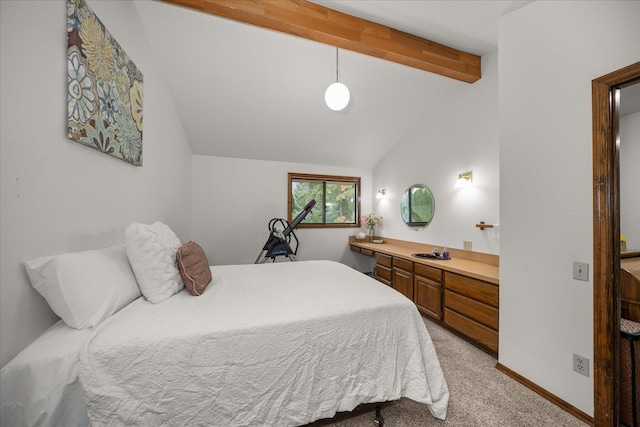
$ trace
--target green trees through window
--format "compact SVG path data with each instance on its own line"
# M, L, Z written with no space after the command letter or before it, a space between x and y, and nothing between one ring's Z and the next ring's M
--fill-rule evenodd
M310 200L316 199L316 206L300 225L300 227L360 227L359 215L360 209L360 177L354 177L289 173L289 201L288 218L289 222L299 214Z

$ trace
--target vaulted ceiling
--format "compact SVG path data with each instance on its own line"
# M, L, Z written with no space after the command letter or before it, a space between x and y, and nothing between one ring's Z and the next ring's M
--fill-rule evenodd
M349 87L351 94L350 106L340 112L331 111L324 103L324 91L336 78L336 49L332 46L158 1L136 1L137 6L157 60L164 74L179 116L194 154L367 168L375 166L403 137L419 121L429 120L429 113L453 86L470 84L407 66L343 49L339 50L340 80ZM314 0L318 4L480 56L497 51L499 17L531 1L513 1Z

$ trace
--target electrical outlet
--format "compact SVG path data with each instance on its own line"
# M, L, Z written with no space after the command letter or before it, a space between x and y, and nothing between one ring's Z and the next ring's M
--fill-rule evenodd
M573 354L573 369L574 371L579 373L588 377L589 375L589 359L579 355L575 354Z
M471 251L472 249L472 241L463 241L463 249L466 250Z
M573 278L577 280L588 281L589 277L589 264L587 263L575 262L574 260L573 265Z

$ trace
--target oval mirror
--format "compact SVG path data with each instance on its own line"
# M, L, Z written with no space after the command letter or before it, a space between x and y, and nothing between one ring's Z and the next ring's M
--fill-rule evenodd
M435 210L435 200L429 188L421 184L416 184L411 186L404 192L400 206L402 219L408 226L418 230L422 230L432 221Z

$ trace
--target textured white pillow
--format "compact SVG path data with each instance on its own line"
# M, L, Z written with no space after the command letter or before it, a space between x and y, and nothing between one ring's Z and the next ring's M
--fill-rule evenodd
M153 303L159 303L167 299L182 289L184 285L180 278L176 262L176 254L181 242L168 226L160 222L156 222L151 225L136 223L131 225L126 229L125 234L127 253L141 291L145 298Z
M128 260L125 245L120 245L98 250L93 250L43 257L25 262L27 272L33 286L47 301L52 309L68 326L78 329L83 329L95 326L140 296L140 290Z

